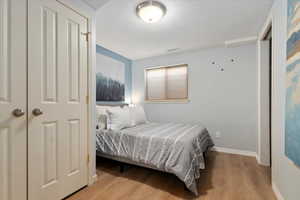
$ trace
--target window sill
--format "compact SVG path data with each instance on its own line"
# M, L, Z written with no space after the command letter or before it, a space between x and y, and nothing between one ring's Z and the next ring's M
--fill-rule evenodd
M145 100L145 103L148 104L185 104L190 103L190 100L189 99L186 99L182 100Z

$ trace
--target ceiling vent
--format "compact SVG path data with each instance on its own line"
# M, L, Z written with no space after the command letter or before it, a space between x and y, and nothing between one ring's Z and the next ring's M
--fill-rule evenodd
M181 49L179 48L171 48L173 49L168 49L167 52L170 53L175 52Z

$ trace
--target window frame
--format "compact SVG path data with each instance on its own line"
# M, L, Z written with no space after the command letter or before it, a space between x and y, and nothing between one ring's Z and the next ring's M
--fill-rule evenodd
M182 63L184 64L165 65L156 66L152 67L146 67L144 70L144 101L147 103L188 103L190 102L189 97L189 73L189 65L186 63ZM170 68L174 68L179 67L181 66L185 66L187 69L186 84L187 82L187 98L168 99L150 100L148 98L148 84L147 75L147 71L154 69Z

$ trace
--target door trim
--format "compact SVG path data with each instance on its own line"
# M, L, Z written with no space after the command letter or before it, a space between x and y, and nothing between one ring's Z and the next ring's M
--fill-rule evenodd
M271 123L271 130L267 133L263 132L263 130L261 130L260 123L261 118L263 110L261 109L260 100L260 95L261 91L260 82L258 82L258 153L257 151L258 156L257 160L260 165L269 166L270 166L270 162L264 162L262 156L266 152L262 152L266 144L261 141L261 137L268 138L268 141L270 141L269 146L271 145L270 136L272 133L273 128L272 126L273 122L272 121L268 122ZM266 36L268 35L273 25L273 20L272 15L269 15L260 34L259 35L257 47L259 55L261 51L261 45L260 47L261 42L265 41ZM268 78L270 77L272 82L269 82L271 91L274 91L274 81L273 77L274 77L273 73L274 69L271 69L272 73L268 73ZM258 59L258 69L259 73L261 71L261 67L260 62L261 64L261 59ZM264 113L264 116L266 116L269 118L266 121L272 120L272 117L270 120L270 113ZM273 92L271 93L272 95L268 97L270 98L272 103L274 99ZM272 155L268 153L269 157L267 160L272 160ZM273 113L273 108L271 107L269 111L269 112ZM273 60L273 56L271 54L272 58L272 62ZM260 54L259 57L257 58L260 58Z

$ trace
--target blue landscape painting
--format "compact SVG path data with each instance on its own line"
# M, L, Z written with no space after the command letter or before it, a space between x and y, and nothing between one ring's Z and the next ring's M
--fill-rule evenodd
M124 63L121 62L105 55L99 54L97 54L96 57L97 66L96 69L96 101L101 102L123 102L125 99L125 67Z
M287 32L288 36L287 43L287 53L286 86L286 106L285 129L285 152L288 158L290 158L296 165L300 166L300 0L288 0L288 23Z

